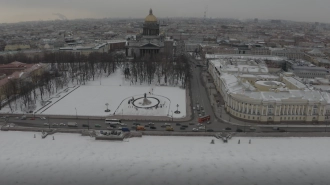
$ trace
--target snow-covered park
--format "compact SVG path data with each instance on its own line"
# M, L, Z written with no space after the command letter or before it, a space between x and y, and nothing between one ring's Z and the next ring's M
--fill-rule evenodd
M330 144L328 138L233 138L226 144L217 139L214 144L210 144L212 137L184 137L144 136L140 138L132 138L127 141L101 141L87 136L83 137L77 134L54 134L55 141L51 136L41 140L41 133L27 132L0 132L0 146L1 150L0 161L0 184L31 185L78 184L82 185L93 184L114 184L118 185L153 184L157 185L166 184L228 184L243 185L247 184L274 185L327 185L330 181L328 170L330 165L329 150Z
M144 83L142 84L131 84L130 80L125 80L124 76L121 69L118 69L117 71L109 76L103 75L103 76L92 81L88 81L85 85L70 84L69 88L65 87L53 95L46 101L46 105L42 106L37 102L37 106L35 110L36 114L57 115L68 115L99 116L124 115L153 116L164 116L178 118L182 118L186 116L186 90L177 86L167 86L163 83L158 84L154 83L150 85ZM148 97L152 97L159 100L158 106L146 109L147 108L137 108L127 101L133 98L137 99L144 96L145 93ZM11 111L7 105L0 112L5 113L11 113ZM18 108L12 113L25 113ZM181 112L178 114L174 113L177 109ZM105 112L106 108L110 109L110 112Z

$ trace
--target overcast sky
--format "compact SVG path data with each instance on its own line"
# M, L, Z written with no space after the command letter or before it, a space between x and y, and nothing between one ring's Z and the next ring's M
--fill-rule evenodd
M22 21L39 20L53 20L59 18L52 13L59 13L65 15L68 19L87 18L97 18L114 17L127 18L131 17L139 18L143 18L148 14L149 8L152 8L156 17L203 17L206 5L208 6L207 17L218 18L233 18L244 19L248 18L271 19L280 19L311 22L330 22L330 0L0 0L0 23L18 22Z

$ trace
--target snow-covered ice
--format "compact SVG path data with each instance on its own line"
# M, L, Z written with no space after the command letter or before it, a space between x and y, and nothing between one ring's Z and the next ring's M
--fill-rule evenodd
M55 140L50 137L41 140L41 133L27 132L0 132L0 146L1 150L0 161L0 184L32 185L77 184L83 185L88 184L157 184L230 184L241 185L245 184L276 185L308 185L312 184L323 185L329 184L330 178L328 171L330 165L329 150L330 145L329 138L236 138L232 138L227 145L212 137L182 137L144 136L140 138L131 138L128 142L114 141L98 141L93 138L81 136L77 134L55 134ZM216 144L209 144L213 138ZM38 135L35 139L34 134ZM250 139L252 143L248 144Z

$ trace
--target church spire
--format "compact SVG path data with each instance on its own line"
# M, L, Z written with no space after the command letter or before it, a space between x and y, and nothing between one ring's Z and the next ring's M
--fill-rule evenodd
M152 13L152 9L150 7L149 15L150 15L154 14Z

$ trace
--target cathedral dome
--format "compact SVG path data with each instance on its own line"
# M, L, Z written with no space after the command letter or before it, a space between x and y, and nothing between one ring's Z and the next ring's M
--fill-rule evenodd
M149 14L145 19L145 22L148 23L157 22L157 18L153 15L152 10L153 9L150 9Z

